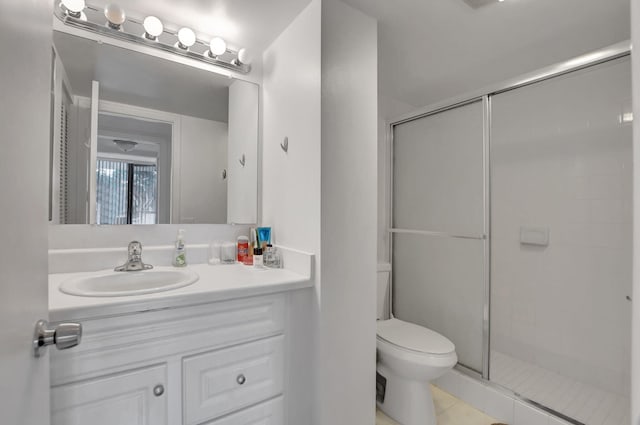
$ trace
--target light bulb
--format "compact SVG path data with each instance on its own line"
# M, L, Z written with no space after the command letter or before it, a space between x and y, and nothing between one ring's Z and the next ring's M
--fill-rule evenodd
M113 29L119 30L126 19L126 15L124 9L118 5L113 3L105 6L104 10L104 14L108 21L107 25Z
M251 64L251 63L253 59L251 54L249 50L245 48L241 48L238 52L237 57L237 59L239 63L248 65Z
M83 11L86 6L84 0L62 0L61 4L64 8L69 16L86 21L87 20L86 16Z
M157 17L153 16L147 16L143 22L143 26L145 30L145 35L144 33L145 38L152 40L157 40L157 37L163 33L163 25L161 21Z
M216 37L211 40L210 45L209 56L214 57L220 56L226 52L226 43L223 39L219 37Z
M83 11L85 7L85 1L83 0L62 0L61 4L66 8L69 12L78 13Z
M186 50L195 44L196 40L195 34L190 28L182 27L178 32L178 40L177 47L182 48L180 49Z

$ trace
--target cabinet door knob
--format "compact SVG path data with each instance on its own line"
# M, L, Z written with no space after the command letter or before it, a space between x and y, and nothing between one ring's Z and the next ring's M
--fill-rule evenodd
M242 374L241 374L237 376L236 380L239 385L243 385L246 381L246 377Z
M159 384L153 388L153 392L155 396L159 397L159 396L163 395L165 390L163 385Z

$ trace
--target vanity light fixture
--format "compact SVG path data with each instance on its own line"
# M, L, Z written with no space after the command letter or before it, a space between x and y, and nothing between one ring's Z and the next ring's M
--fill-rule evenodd
M87 21L87 15L83 12L86 6L84 0L62 0L61 6L65 11L68 15L74 18L84 20L82 21Z
M219 37L214 37L211 41L209 45L209 50L205 53L210 57L214 59L226 53L227 48L226 43L223 39Z
M250 51L245 48L241 48L238 52L237 54L237 58L232 61L232 63L238 65L238 66L245 65L250 65L253 59L251 54Z
M112 29L122 31L122 26L126 20L126 15L124 9L116 4L112 3L106 5L104 9L104 14L107 19L107 26Z
M250 73L252 57L246 49L242 48L238 50L229 48L225 40L219 37L214 37L208 42L198 39L193 30L187 27L179 27L179 31L171 30L176 27L170 24L168 29L163 24L156 16L148 16L142 21L127 16L124 9L115 3L107 4L104 8L85 3L85 0L60 0L54 6L54 14L63 24L94 33L98 35L97 41L105 37L113 38L174 54L240 73L245 74ZM106 26L101 17L103 13L107 20ZM145 31L141 37L141 26Z
M178 41L175 46L176 47L183 50L187 50L196 43L196 36L194 32L190 28L184 27L177 32Z
M164 28L162 22L157 17L153 16L149 16L144 19L143 25L145 32L143 36L150 40L157 41L158 37L163 33Z

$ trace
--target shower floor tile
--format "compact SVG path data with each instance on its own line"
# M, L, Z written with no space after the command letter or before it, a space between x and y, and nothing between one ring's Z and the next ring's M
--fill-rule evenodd
M432 390L434 398L434 402L437 418L437 425L490 425L499 422L464 402L432 385ZM376 415L376 425L401 425L388 417L378 409Z
M630 404L629 397L603 390L597 387L565 376L496 351L491 351L491 380L496 383L517 393L523 398L527 398L587 425L625 425L629 423L629 416Z

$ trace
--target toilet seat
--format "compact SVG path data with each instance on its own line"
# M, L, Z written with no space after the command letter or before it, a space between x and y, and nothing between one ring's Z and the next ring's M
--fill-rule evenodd
M411 323L392 318L392 319L377 322L377 338L398 348L416 353L435 355L447 355L455 352L455 347L453 343L445 337L436 332L424 327Z

